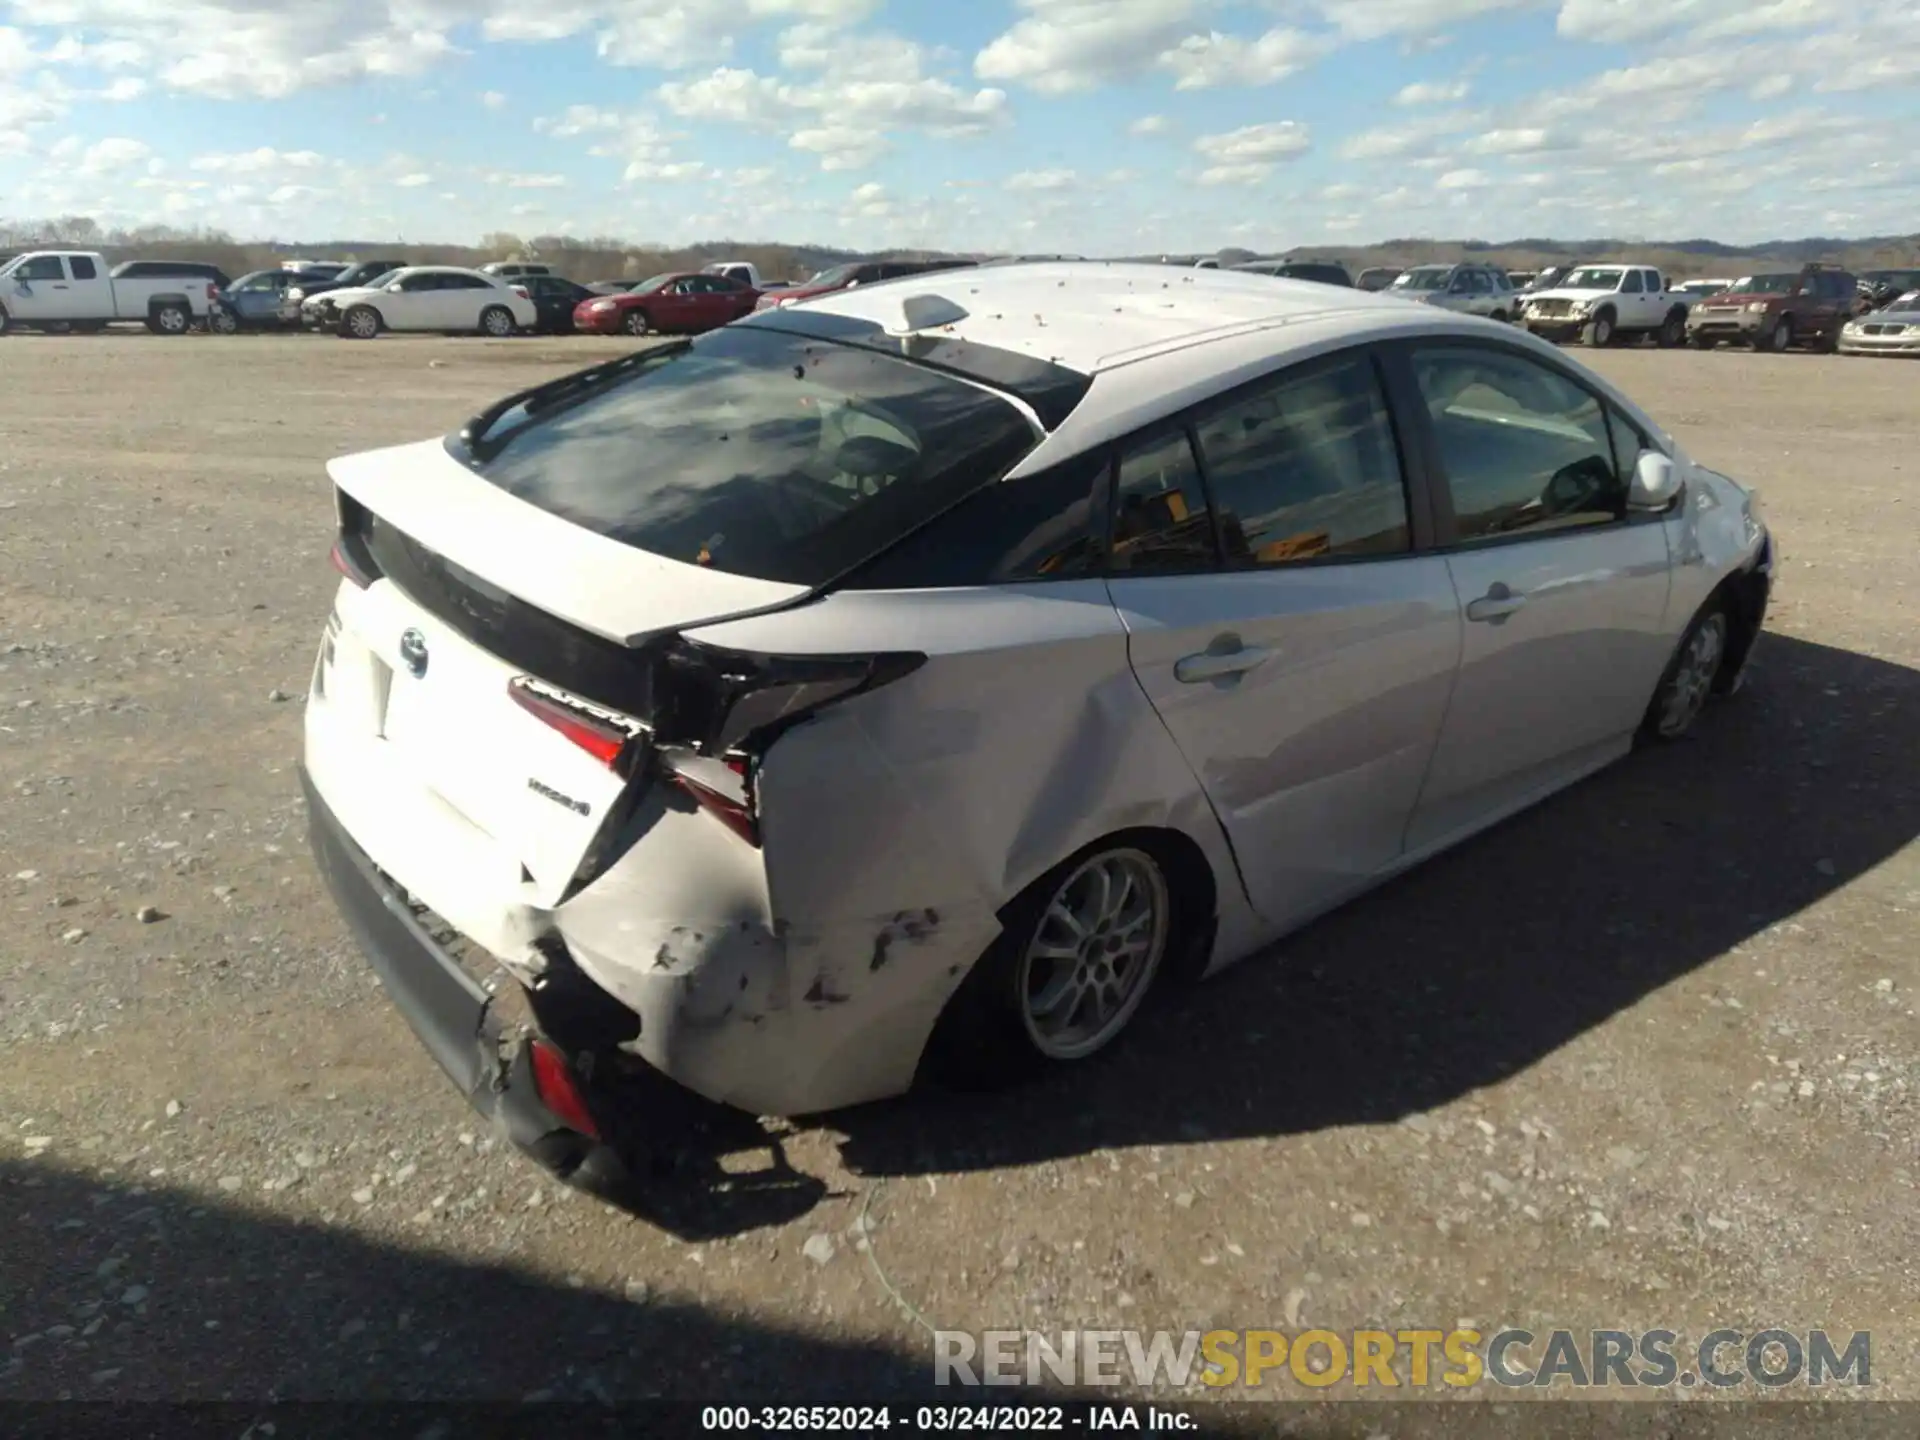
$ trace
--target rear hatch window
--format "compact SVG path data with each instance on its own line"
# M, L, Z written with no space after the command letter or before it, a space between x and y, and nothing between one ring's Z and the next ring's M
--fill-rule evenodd
M1005 473L1039 442L1023 411L987 389L892 354L756 327L727 327L687 345L656 350L596 380L543 398L539 391L449 447L482 477L520 499L596 533L673 560L766 580L816 587L837 578Z

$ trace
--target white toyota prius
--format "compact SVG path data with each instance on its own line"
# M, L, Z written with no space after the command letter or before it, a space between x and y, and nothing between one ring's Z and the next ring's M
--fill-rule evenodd
M1335 905L1696 718L1711 696L1736 689L1768 604L1773 548L1751 493L1692 459L1632 400L1552 347L1507 326L1309 282L1147 265L1047 263L985 268L865 287L621 357L502 400L452 436L333 461L341 583L313 674L303 764L316 853L339 905L399 1008L476 1106L555 1171L615 1167L646 1135L618 1080L638 1068L759 1115L815 1112L905 1092L923 1067L983 1080L1087 1061L1119 1039L1156 993L1248 956Z

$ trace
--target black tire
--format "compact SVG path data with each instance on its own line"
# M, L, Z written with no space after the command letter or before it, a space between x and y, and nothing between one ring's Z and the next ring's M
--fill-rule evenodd
M630 336L645 336L653 332L650 318L644 310L637 308L629 311L622 321L621 328L624 333Z
M1792 346L1794 339L1794 325L1791 316L1782 315L1769 333L1764 344L1773 353L1783 353Z
M4 306L0 306L0 337L8 334L15 328L11 318L10 314Z
M1669 312L1656 335L1657 344L1662 348L1676 348L1682 346L1686 339L1686 316L1684 311L1677 309Z
M1665 743L1677 740L1689 733L1716 689L1733 648L1732 616L1724 600L1717 595L1700 610L1683 634L1649 702L1637 737L1643 742Z
M1199 923L1192 887L1164 838L1145 832L1128 832L1093 843L1037 879L1001 912L1002 933L973 967L947 1005L928 1047L928 1070L937 1078L963 1088L999 1088L1049 1069L1064 1070L1109 1052L1125 1035L1158 982L1186 957ZM1162 907L1158 947L1127 980L1126 999L1117 1006L1105 1032L1089 1038L1085 1049L1073 1054L1042 1044L1031 1010L1035 985L1053 974L1034 970L1037 964L1074 965L1079 976L1101 965L1103 928L1082 934L1078 960L1043 962L1031 953L1045 933L1057 934L1068 951L1076 948L1065 929L1051 929L1050 907L1095 867L1114 860L1156 877L1155 903ZM1080 1007L1074 1001L1066 1017L1070 1020Z
M483 310L479 317L479 332L493 338L505 338L514 334L517 327L511 311L504 306L492 305Z
M1498 323L1506 324L1510 322L1510 317L1506 311L1502 310L1496 310L1491 314L1489 318Z
M150 322L154 333L169 336L179 336L189 334L194 324L191 312L184 304L169 302L155 307L151 313Z
M338 334L344 339L370 340L377 337L384 327L382 318L373 307L365 305L355 305L343 315L339 323Z
M1691 337L1691 342L1694 348L1704 351L1715 349L1719 343L1717 337L1699 332Z
M1591 319L1582 331L1583 342L1588 346L1594 348L1603 348L1612 344L1616 336L1616 318L1612 310L1602 310Z
M223 336L236 334L240 328L237 314L223 306L209 312L207 327L208 333Z

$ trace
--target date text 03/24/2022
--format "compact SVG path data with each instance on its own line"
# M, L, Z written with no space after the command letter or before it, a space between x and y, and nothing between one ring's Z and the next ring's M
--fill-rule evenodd
M781 1432L874 1432L899 1428L910 1433L959 1433L998 1434L1040 1432L1149 1430L1176 1433L1199 1428L1196 1418L1185 1411L1147 1404L1016 1405L941 1404L909 1406L709 1406L701 1410L702 1431L759 1434Z

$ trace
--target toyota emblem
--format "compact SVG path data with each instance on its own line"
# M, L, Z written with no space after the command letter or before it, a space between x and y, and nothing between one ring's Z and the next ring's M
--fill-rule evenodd
M422 678L428 669L429 654L425 636L418 628L409 628L402 635L399 644L399 655L408 672L415 678Z

